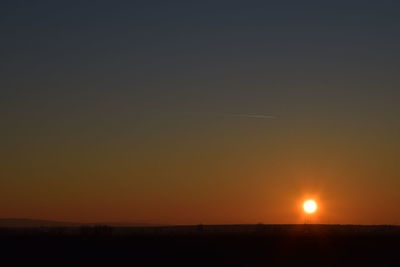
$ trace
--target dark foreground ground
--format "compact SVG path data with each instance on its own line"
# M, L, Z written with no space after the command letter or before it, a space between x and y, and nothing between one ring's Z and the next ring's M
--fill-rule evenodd
M0 266L400 266L400 227L388 226L349 226L327 225L248 225L226 226L200 226L118 228L100 227L40 228L0 228L1 257Z

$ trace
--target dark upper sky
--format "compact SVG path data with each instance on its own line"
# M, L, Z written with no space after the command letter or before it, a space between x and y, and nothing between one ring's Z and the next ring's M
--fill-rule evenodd
M343 215L335 211L325 217L324 221L374 223L380 215L384 223L400 222L399 210L393 203L400 201L399 193L392 190L399 185L400 169L395 166L399 129L400 1L150 1L0 1L0 103L2 160L0 200L5 217L40 217L77 220L142 220L178 222L296 222L290 211L268 211L271 200L288 204L302 194L326 194L321 199L335 199L338 191L347 198ZM377 210L368 211L365 202L377 198ZM105 212L96 211L99 206L110 208ZM210 210L216 202L223 203Z

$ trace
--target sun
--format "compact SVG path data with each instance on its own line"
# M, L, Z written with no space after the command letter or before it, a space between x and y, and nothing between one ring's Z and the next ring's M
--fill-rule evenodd
M315 213L316 212L318 208L317 204L314 200L310 199L308 200L307 200L303 203L303 207L304 211L305 212L309 214Z

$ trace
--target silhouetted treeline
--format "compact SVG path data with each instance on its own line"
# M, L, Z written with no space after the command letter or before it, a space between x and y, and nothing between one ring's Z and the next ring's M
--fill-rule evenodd
M113 227L105 225L84 225L77 227L56 227L4 228L0 228L0 235L76 235L85 236L108 235L124 236L129 235L207 235L259 235L282 236L287 235L294 236L309 235L326 236L335 236L339 235L352 236L359 235L364 236L379 235L377 236L388 235L392 236L400 234L400 226L386 225L306 225L271 225L262 223L255 225L205 225L201 224L192 226L163 226L141 227Z

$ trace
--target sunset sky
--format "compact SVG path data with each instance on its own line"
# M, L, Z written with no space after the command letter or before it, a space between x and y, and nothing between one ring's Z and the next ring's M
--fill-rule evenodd
M135 222L181 224L260 223L303 223L302 200L314 198L320 206L313 219L314 223L400 224L400 1L287 1L149 1L9 1L0 2L0 218L34 218L86 222Z

